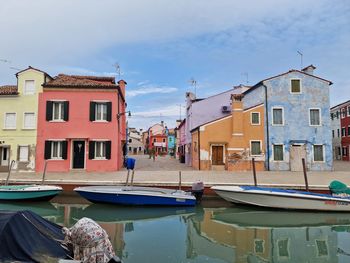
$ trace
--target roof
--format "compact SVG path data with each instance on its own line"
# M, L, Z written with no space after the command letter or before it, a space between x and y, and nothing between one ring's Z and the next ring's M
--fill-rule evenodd
M5 86L0 86L0 95L19 95L18 90L16 85L3 85Z
M332 107L331 106L331 110L336 108L344 106L348 104L350 104L350 100L346 101Z
M31 69L42 73L52 78L49 74L43 71L38 69L31 66L27 66L29 67L16 73L16 76L19 76L17 75L27 70Z
M253 90L262 85L264 81L267 81L275 78L280 77L287 74L294 72L296 72L312 77L319 79L323 81L325 81L329 83L329 85L330 85L334 84L330 81L316 76L299 70L292 69L288 71L278 75L264 79L265 80L262 80L246 91L242 94L246 94Z
M115 78L113 77L108 77L88 76L68 75L62 74L60 74L54 78L50 81L44 84L43 83L43 87L48 88L96 88L113 89L117 89L118 87L115 83Z

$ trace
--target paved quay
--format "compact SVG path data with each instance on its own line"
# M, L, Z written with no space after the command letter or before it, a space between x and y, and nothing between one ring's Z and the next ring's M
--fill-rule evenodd
M214 185L254 185L253 172L206 171L201 171L193 170L184 164L180 164L179 161L169 157L157 157L155 161L144 155L142 156L134 156L136 159L136 166L134 180L134 185L165 187L178 187L179 183L179 173L181 170L181 185L186 188L191 186L193 182L202 181L207 189L206 193L210 193L209 188ZM64 190L71 191L75 186L90 185L120 185L125 184L127 172L126 170L116 172L100 173L78 171L74 171L67 173L60 173L52 172L46 173L45 180L45 184L54 184L63 186ZM281 187L295 189L305 189L305 182L303 172L278 171L265 171L263 172L257 172L257 179L258 185L263 186ZM308 172L309 189L323 191L328 190L329 183L333 180L339 180L350 185L350 162L335 162L334 167L335 171L327 172ZM9 184L22 184L41 183L43 174L24 172L11 173ZM0 183L4 184L7 177L7 173L0 173Z

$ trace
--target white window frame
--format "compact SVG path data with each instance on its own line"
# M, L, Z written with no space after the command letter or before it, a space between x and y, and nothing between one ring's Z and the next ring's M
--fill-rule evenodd
M279 106L276 106L272 107L272 126L283 126L285 125L284 112L284 108ZM276 109L281 109L282 111L282 124L274 124L274 118L273 111Z
M22 129L25 130L32 130L36 129L36 117L35 112L24 112L23 115L23 125ZM34 118L33 119L33 126L29 127L25 127L25 124L26 114L33 114Z
M321 108L309 108L309 126L316 127L322 126L322 119ZM319 112L319 124L315 125L316 124L311 124L311 110L318 110Z
M312 159L314 163L325 163L325 145L323 144L313 144L312 147ZM315 154L315 152L314 147L316 146L322 146L323 161L316 161L314 160Z
M346 137L346 127L341 127L341 137ZM343 135L343 131L344 129L344 133Z
M51 148L50 159L53 160L63 160L63 141L65 140L49 140L51 143ZM53 157L54 149L53 145L54 143L58 143L57 146L58 144L57 151L58 153L61 152L61 156Z
M23 93L25 95L34 95L36 91L35 86L35 80L30 79L28 80L24 80L24 85L23 90L24 88ZM33 91L29 92L28 91L26 88L27 86L27 82L28 82L31 81L33 82L33 89L34 87Z
M251 112L250 116L251 114L250 118L251 116L250 120L251 118L251 125L261 125L260 116L260 112ZM258 123L253 123L253 117L252 119L253 114L258 114Z
M347 107L343 108L341 108L340 111L340 115L341 119L342 119L346 118L347 114ZM342 113L345 112L345 114Z
M263 155L262 152L262 141L260 140L250 140L250 156L258 156L262 156ZM260 154L256 154L258 155L254 154L254 155L252 153L252 142L259 142L260 144Z
M52 121L55 122L60 122L64 121L64 101L52 101ZM60 105L58 111L59 118L55 118L55 105Z
M300 78L291 78L290 81L290 94L302 94L302 82ZM300 92L292 92L292 80L299 80L300 86Z
M284 162L285 160L285 149L284 144L280 143L275 143L271 146L273 146L272 149L272 156L273 160L271 161L276 162ZM282 160L275 160L274 152L274 148L275 144L277 146L282 146Z
M19 150L18 154L19 154L18 158L19 162L28 162L29 160L29 145L19 145ZM24 160L22 159L21 161L21 149L23 148L27 148L27 150L26 159Z
M94 160L106 160L106 141L99 140L95 140L97 141L94 141ZM97 145L100 144L104 144L104 150L104 156L102 156L98 157L97 154L98 150L97 147L98 149ZM103 150L103 148L99 149L101 154L101 150Z
M5 112L4 115L4 124L3 128L4 126L3 130L16 130L17 128L17 113L15 112ZM15 126L13 127L6 127L6 115L8 114L15 114Z
M95 106L95 121L98 122L107 122L107 111L108 111L107 102L93 101L96 103ZM99 117L98 115L98 109L99 105L101 108L101 112ZM106 117L105 119L103 119L103 115L104 115L103 109L105 109L105 113Z

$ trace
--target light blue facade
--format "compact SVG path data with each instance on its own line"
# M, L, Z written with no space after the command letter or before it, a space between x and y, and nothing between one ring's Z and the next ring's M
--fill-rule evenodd
M175 154L175 148L176 142L175 135L173 134L168 134L168 153L171 155Z
M291 170L292 162L296 161L301 163L301 158L291 158L291 149L301 146L305 155L308 169L317 171L326 170L332 170L333 165L332 148L332 139L330 117L329 87L331 82L301 71L293 70L286 73L260 82L250 90L246 92L243 101L244 108L248 108L263 102L265 106L265 143L266 168L270 170ZM273 108L280 108L283 112L283 125L273 125ZM320 125L310 125L310 109L315 109L320 111ZM274 161L273 150L273 145L283 145L283 160L279 161ZM314 146L322 145L323 153L323 161L314 161ZM299 79L301 86L301 93L291 93L291 79Z

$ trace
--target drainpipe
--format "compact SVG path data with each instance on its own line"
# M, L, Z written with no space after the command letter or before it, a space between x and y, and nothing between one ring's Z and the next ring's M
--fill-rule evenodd
M267 87L264 83L263 81L262 84L264 86L265 90L265 103L266 121L266 135L267 141L266 139L267 156L267 170L270 171L270 162L269 160L270 156L269 151L270 147L269 142L269 129L268 106L268 102Z
M200 160L200 127L198 127L198 158L199 164L198 165L200 171L200 163L201 165Z

